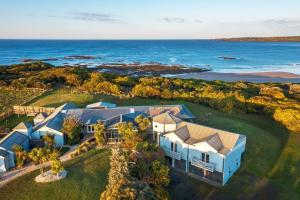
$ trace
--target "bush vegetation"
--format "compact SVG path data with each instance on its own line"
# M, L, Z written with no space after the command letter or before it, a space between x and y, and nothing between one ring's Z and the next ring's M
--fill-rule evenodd
M295 132L300 132L299 125L300 106L299 102L300 90L300 84L282 83L268 83L262 84L243 82L230 83L219 81L188 80L157 77L132 77L109 74L92 71L86 68L74 67L54 67L48 64L37 62L37 63L14 65L1 69L0 73L1 83L5 88L12 87L17 89L24 88L52 88L61 85L71 87L78 92L92 93L113 95L121 97L133 96L145 98L173 99L190 101L190 102L203 104L216 109L226 112L232 112L255 113L261 114L279 122L287 128ZM12 105L6 101L1 105ZM22 99L24 95L19 94Z

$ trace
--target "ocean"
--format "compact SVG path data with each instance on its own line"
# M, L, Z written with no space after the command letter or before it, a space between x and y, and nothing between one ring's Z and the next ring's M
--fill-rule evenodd
M190 67L196 67L207 68L215 72L273 72L277 71L290 72L300 74L300 43L294 42L234 42L210 40L0 40L0 65L4 65L20 63L25 59L47 59L46 62L59 66L62 65L86 65L90 67L105 63L147 63L154 62L169 65L184 65Z

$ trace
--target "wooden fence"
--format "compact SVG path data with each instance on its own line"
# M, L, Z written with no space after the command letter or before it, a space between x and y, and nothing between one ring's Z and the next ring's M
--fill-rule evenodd
M48 114L48 115L52 113L55 109L54 107L46 107L28 106L13 106L13 108L6 111L7 112L0 113L0 120L4 120L9 117L13 115L13 114L22 115L32 115L34 116L39 113L44 113Z
M13 109L13 113L16 114L31 114L35 115L39 113L44 113L48 114L48 115L52 113L55 109L54 107L46 107L30 106L14 106Z

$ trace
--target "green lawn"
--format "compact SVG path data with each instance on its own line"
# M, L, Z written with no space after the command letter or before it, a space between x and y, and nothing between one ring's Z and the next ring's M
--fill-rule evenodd
M89 103L99 100L115 102L119 105L171 104L184 103L195 114L197 122L217 128L223 129L247 135L247 140L245 160L239 170L230 180L225 187L219 188L215 188L177 173L172 173L172 182L168 189L172 199L202 199L202 198L215 199L300 199L300 134L290 133L279 125L272 121L258 115L242 114L228 114L217 111L204 106L194 104L181 101L154 100L137 98L129 99L119 99L114 97L97 95L83 94L67 94L65 90L51 92L43 97L31 102L33 105L48 106L58 105L69 101L77 104L82 107ZM103 175L98 177L99 185L93 186L99 189L97 190L82 189L81 193L75 192L82 199L98 199L99 192L105 179ZM44 186L54 192L62 193L62 190L66 190L65 193L69 193L69 185L59 189L60 184L58 183L53 186ZM27 194L34 193L36 187L23 189L22 187L18 189L20 195L27 198ZM73 184L82 185L86 181L79 179L73 179L71 175L69 181ZM20 179L22 185L28 182L32 183L32 179L36 174ZM83 160L86 169L89 165L94 166L93 162L89 163ZM7 188L16 187L14 183L10 183ZM68 199L78 199L78 197L72 195ZM15 190L8 190L5 194L12 193ZM91 195L85 198L79 195ZM0 189L1 194L4 189ZM68 182L68 178L64 182Z
M109 150L93 150L64 164L68 173L67 178L58 182L41 184L33 181L34 177L38 175L40 171L36 171L30 174L16 180L7 185L0 190L0 199L3 200L78 200L99 199L100 192L104 191L107 183L107 177L109 166Z
M33 117L28 117L25 115L13 115L4 120L0 120L0 126L8 128L11 130L13 128L21 122L31 122L33 119Z

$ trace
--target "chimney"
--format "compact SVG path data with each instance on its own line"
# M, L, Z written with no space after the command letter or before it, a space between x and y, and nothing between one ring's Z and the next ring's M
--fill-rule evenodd
M130 113L134 113L135 111L135 109L134 108L130 108Z

